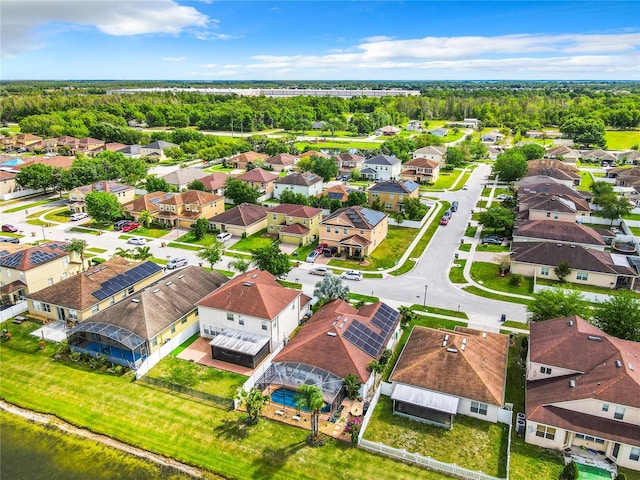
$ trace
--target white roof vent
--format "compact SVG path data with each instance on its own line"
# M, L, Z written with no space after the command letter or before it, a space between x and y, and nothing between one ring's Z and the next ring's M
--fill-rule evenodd
M139 299L135 298L130 301L134 303L139 303L140 301Z
M615 364L617 368L621 368L622 366L622 362L620 360L616 360Z
M464 351L466 347L466 345L464 342L461 346L461 350Z
M156 293L160 291L160 289L158 288L155 289L151 292Z
M569 386L572 388L574 388L576 385L575 379L574 381L572 378L569 382Z
M447 341L448 341L449 337L448 333L446 336L445 334L444 340Z
M327 332L327 335L332 337L336 337L338 335L334 332Z
M442 346L445 347L446 347L447 343L447 340L445 340L442 342Z
M178 279L180 279L184 278L184 274L182 274L178 276Z
M243 285L247 287L249 287L253 285L251 282L244 282Z
M569 327L573 326L574 324L575 323L571 320L569 320L567 324Z
M482 336L483 338L487 338L487 333L485 332L483 332Z
M447 348L447 352L452 353L458 353L458 350L455 348Z
M462 345L466 345L468 340L469 339L465 338L462 340Z
M634 368L632 364L630 363L628 363L628 368L632 371L634 371Z
M166 286L169 286L173 284L173 283L174 282L170 281L166 283Z
M592 341L601 342L602 340L602 338L598 336L590 335L588 336L588 340Z

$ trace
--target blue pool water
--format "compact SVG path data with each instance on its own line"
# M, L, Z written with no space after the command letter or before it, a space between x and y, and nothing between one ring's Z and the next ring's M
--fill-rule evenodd
M135 354L135 358L131 351L122 349L114 346L110 346L110 347L93 342L84 348L90 351L100 353L107 357L111 357L115 359L123 359L132 362L139 360L142 357L138 354Z
M297 409L297 402L294 398L297 392L286 388L280 388L271 392L271 402L279 404L290 408ZM322 413L326 413L330 411L330 407L326 402L321 411ZM309 410L305 408L301 408L300 410L308 412Z

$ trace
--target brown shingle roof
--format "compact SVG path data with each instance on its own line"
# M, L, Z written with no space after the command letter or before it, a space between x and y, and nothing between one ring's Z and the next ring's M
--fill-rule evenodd
M270 172L268 172L261 168L256 168L247 172L236 177L239 180L249 182L271 182L278 178L278 175Z
M551 220L535 220L521 222L517 224L517 228L512 232L514 236L571 243L577 243L601 246L605 246L607 244L603 238L604 230L598 230L575 223L567 222L559 222ZM613 232L609 232L610 236L614 236Z
M277 180L276 180L275 184L281 184L303 186L310 186L319 182L323 181L322 177L321 177L316 174L311 172L307 172L301 173L295 172Z
M66 248L70 243L60 242L47 242L47 243L26 247L12 253L10 253L5 250L0 249L0 266L17 270L25 271L45 264L57 259L70 255Z
M259 153L252 151L248 151L250 152L245 152L232 157L227 161L230 163L249 163L254 162L257 160L261 160L267 158L267 155Z
M322 209L302 205L292 204L281 204L270 208L267 213L275 213L282 214L293 217L304 218L309 219L314 217L322 213Z
M389 380L435 391L501 406L504 402L508 347L508 336L495 333L482 332L478 330L458 326L455 331L439 330L416 326L411 333ZM448 335L447 344L443 346L445 335Z
M302 225L298 223L293 223L293 224L286 226L281 229L280 229L279 233L283 233L295 235L303 235L307 234L310 230Z
M217 290L200 301L197 305L269 320L273 320L285 308L301 294L301 292L281 286L270 272L253 270L236 277Z
M415 158L403 164L403 168L406 167L411 167L432 168L437 168L440 164L436 161L424 158ZM409 169L411 168L406 168Z
M370 375L367 365L375 359L346 339L344 335L350 323L356 320L365 325L377 333L381 330L370 322L382 304L378 303L357 310L344 301L339 299L323 305L299 331L298 333L275 358L275 362L299 362L319 367L343 378L350 374L356 374L361 382L366 382ZM394 327L384 341L385 346L398 323ZM327 332L335 333L335 336L327 335ZM338 327L344 322L343 328Z
M138 213L147 210L152 213L157 212L159 209L158 205L163 201L165 201L176 195L175 193L157 192L153 192L141 196L123 205L123 209L131 213L135 212Z
M91 322L100 322L118 326L126 329L147 340L153 337L194 309L197 302L207 295L214 291L228 280L225 276L215 271L210 272L195 266L189 266L165 277L146 288L142 291L96 314L91 318Z
M199 179L199 181L203 183L204 186L207 191L212 191L217 190L225 186L226 181L231 177L227 174L221 173L213 173Z
M627 265L617 265L612 258L610 253L587 248L577 245L558 244L547 242L532 242L530 243L516 243L512 244L511 260L524 263L541 265L556 266L563 262L568 262L571 269L592 272L597 272L615 275L621 274L631 276L637 275L634 269Z
M96 266L37 292L29 295L29 299L82 311L101 301L93 295L103 288L104 283L126 273L141 264L149 264L152 273L148 274L144 278L157 274L160 269L151 261L134 263L119 257L111 259L104 263Z
M296 159L294 156L286 153L282 153L265 159L264 163L268 165L273 165L290 166L294 164Z
M228 210L209 219L210 222L232 225L245 226L251 225L266 218L268 208L258 205L243 203Z
M323 196L328 196L331 200L335 199L339 200L343 202L347 201L349 194L354 191L357 191L357 188L351 187L347 187L341 184L337 184L330 187L324 190L318 197Z

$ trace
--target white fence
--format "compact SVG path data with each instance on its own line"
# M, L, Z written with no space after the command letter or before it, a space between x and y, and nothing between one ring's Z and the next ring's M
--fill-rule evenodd
M167 356L176 348L181 345L193 335L199 332L199 324L197 321L165 343L157 350L148 356L146 360L140 365L136 371L136 378L139 379L143 376L163 358Z
M254 387L258 379L262 377L266 371L272 364L275 357L284 347L284 343L281 343L269 356L267 360L262 363L253 373L242 386L242 389L248 392L252 388ZM238 400L235 398L234 403L235 408L238 408Z
M25 312L28 310L26 301L22 301L6 309L0 310L0 322L3 322L15 316Z

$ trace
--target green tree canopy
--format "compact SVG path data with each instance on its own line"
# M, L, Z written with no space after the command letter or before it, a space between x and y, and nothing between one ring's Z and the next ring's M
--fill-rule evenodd
M54 176L54 170L51 166L39 163L34 163L21 169L16 176L16 181L21 187L37 190L44 189L45 193L48 188L56 187L56 179Z
M590 310L581 293L577 291L568 289L545 289L533 294L534 300L528 305L528 309L530 320L536 322L575 315L580 316L585 319L590 319Z
M322 177L325 182L335 178L338 172L338 166L336 161L332 158L326 158L315 155L311 157L312 161L312 165L310 171Z
M85 196L86 212L98 222L103 223L111 222L122 216L120 203L115 195L107 192L94 191Z
M174 186L169 184L165 179L159 178L153 175L146 176L145 184L145 188L149 193L156 192L172 192L176 189Z
M618 338L640 342L640 302L629 294L621 294L619 295L612 295L605 301L598 304L595 308L593 313L594 323L601 329L608 334Z
M239 389L238 399L240 400L240 404L246 408L248 415L248 422L251 424L257 424L259 420L259 417L265 407L269 404L270 400L268 396L263 394L261 389L253 387L248 392L241 388Z
M261 270L267 271L278 278L283 278L290 272L292 267L289 261L289 255L281 251L275 243L270 244L270 245L256 249L252 251L252 262Z
M354 190L349 193L346 203L346 206L368 206L368 201L367 194L363 191L359 190Z
M479 217L479 221L484 227L507 232L511 231L513 228L515 220L515 214L512 210L499 206L490 206L487 210L480 213Z
M520 152L524 155L527 161L530 160L543 158L545 153L545 149L541 145L530 143L519 147Z
M512 149L498 155L498 156L494 166L494 171L499 177L499 179L508 182L515 181L525 175L527 170L527 160L524 154L517 149Z
M206 235L209 231L209 223L207 219L201 217L196 220L192 225L192 230L197 240L202 240Z
M260 196L260 192L247 183L231 177L226 181L225 188L225 196L233 201L236 206L243 203L250 203L255 204Z
M296 395L294 397L298 408L303 408L311 412L311 431L310 440L313 445L317 444L319 433L319 418L320 412L324 405L324 402L321 389L318 386L305 384L298 387Z
M215 240L213 242L206 246L201 250L197 252L197 256L201 259L208 262L210 265L211 269L213 269L214 265L221 260L225 248L223 243Z

